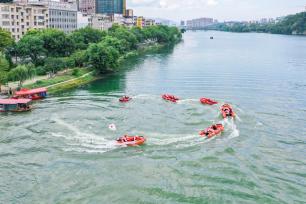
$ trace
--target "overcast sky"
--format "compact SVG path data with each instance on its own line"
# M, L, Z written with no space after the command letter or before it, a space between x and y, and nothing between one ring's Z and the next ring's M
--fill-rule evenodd
M221 21L226 20L254 20L264 18L276 17L299 12L305 10L306 0L127 0L127 7L134 9L134 15L150 17L156 17L169 19L177 21L201 17L211 17Z

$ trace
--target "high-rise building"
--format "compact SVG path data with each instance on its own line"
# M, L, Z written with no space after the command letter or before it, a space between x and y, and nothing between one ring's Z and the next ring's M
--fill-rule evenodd
M95 4L96 8L96 13L107 14L122 14L122 16L125 12L126 6L126 1L124 0L96 0Z
M84 13L91 14L97 13L98 14L120 14L125 15L126 9L126 0L78 0L79 10L80 11Z

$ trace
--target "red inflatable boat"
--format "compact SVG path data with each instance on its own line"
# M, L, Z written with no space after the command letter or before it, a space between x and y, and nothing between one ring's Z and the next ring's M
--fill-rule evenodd
M204 130L199 133L200 135L201 136L209 138L213 138L212 137L217 135L223 132L224 130L224 126L221 124L215 124L217 125L212 125L212 126Z
M127 135L123 136L117 139L117 143L120 145L131 146L138 146L144 144L146 140L145 137L141 136L130 136Z
M230 117L234 118L235 116L235 114L232 107L228 104L224 104L221 108L221 113L224 119L225 118Z
M176 102L180 99L179 98L173 95L168 94L164 94L163 96L162 94L162 98L165 100L170 101L175 103Z
M120 98L119 101L119 102L124 103L130 102L129 101L133 98L131 98L127 96L124 96Z
M208 98L201 98L200 101L202 104L213 105L218 104L218 102Z

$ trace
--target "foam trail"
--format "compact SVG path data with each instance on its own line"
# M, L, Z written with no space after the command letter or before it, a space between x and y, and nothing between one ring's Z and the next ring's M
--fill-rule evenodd
M177 101L178 104L185 104L191 102L198 102L198 99L185 99Z
M240 134L238 129L237 128L236 124L234 123L234 119L230 119L226 118L224 121L225 124L229 126L229 127L232 131L232 132L229 136L229 138L234 138L239 136Z
M176 143L181 142L194 140L195 139L199 137L197 135L193 135L175 134L166 134L154 133L150 133L146 135L149 135L153 138L150 138L150 143L155 144L153 145L158 145L162 146L163 145L167 145Z
M65 138L65 139L70 142L68 144L72 146L81 148L87 150L93 149L100 152L101 153L106 152L113 149L117 147L116 143L113 141L106 140L105 138L97 136L97 135L85 133L82 132L77 128L72 125L69 124L60 119L56 118L54 121L70 130L74 134L68 134L52 133L52 136ZM74 148L77 149L79 148Z

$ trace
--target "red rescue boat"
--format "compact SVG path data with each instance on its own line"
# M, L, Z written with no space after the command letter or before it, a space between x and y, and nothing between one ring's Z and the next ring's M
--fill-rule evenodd
M130 102L129 101L133 98L126 96L124 96L120 98L119 101L119 102L124 103Z
M165 100L170 101L175 103L176 102L180 99L179 98L173 95L168 94L164 94L163 96L162 94L162 98Z
M224 131L224 126L221 124L215 124L217 125L212 125L212 126L202 131L199 132L200 136L207 137L207 138L211 138L215 136L216 136Z
M144 144L146 140L145 137L141 136L131 136L125 135L121 137L116 140L119 145L130 146L138 146Z
M218 104L218 102L208 98L201 98L200 101L202 104L213 105Z
M232 107L228 104L224 104L221 108L221 113L223 118L231 117L234 118L235 116L235 112L234 112Z
M32 90L26 89L25 88L18 91L17 91L13 97L14 98L16 99L21 98L25 98L33 100L37 100L46 98L47 96L47 90L46 88L42 88L30 89Z

